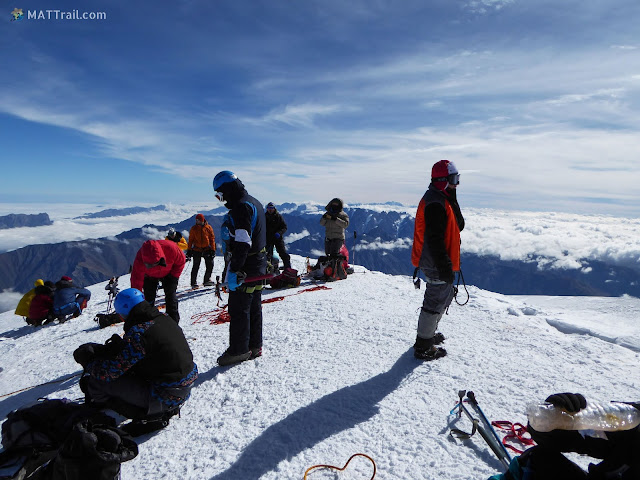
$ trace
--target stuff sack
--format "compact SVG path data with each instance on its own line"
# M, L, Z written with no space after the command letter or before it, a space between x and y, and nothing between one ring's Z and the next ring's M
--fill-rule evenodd
M115 311L111 313L103 314L99 313L95 315L94 321L98 322L99 328L104 328L111 325L122 322L123 321L120 317Z
M285 268L282 273L270 279L270 286L273 288L277 288L296 287L300 285L301 281L301 277L298 273L298 271L292 268Z

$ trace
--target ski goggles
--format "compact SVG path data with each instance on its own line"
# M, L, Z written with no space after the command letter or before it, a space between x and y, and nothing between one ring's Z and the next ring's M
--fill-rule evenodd
M433 178L433 181L440 182L445 182L445 181L452 185L458 185L460 181L460 175L461 174L457 173L455 174L451 174L445 177L441 177Z

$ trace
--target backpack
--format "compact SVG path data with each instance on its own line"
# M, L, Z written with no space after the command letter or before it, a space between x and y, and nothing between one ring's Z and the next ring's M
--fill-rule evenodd
M301 281L301 277L298 273L298 271L292 268L285 268L282 273L270 279L270 287L275 288L296 287L300 285Z
M336 256L321 257L317 262L323 264L322 271L324 275L324 279L327 281L333 281L345 279L347 278L347 273L345 269L344 264L346 260L343 255L334 255Z
M120 463L135 457L137 453L137 444L129 437L115 428L115 420L106 414L86 405L64 399L44 400L11 411L2 425L2 438L3 450L0 454L0 479L59 480L78 480L82 479L111 480L118 478ZM82 465L71 467L73 456L68 454L79 449L83 448ZM102 453L105 449L111 454L108 461L104 459ZM113 447L115 441L118 451L113 452ZM104 471L104 475L95 472ZM79 429L81 433L74 433Z
M122 322L122 320L116 312L104 314L99 313L95 315L94 321L98 322L99 328L104 328L111 325Z

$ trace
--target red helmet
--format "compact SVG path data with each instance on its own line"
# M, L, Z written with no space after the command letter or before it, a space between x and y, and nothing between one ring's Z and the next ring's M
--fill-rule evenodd
M432 182L437 189L443 191L450 185L458 185L459 183L460 174L454 164L448 160L440 160L433 165L432 170Z

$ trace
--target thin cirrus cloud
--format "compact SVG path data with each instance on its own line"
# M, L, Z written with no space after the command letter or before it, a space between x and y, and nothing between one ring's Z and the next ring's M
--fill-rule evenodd
M640 125L640 58L638 46L614 34L625 29L625 19L616 17L601 39L586 43L572 33L598 24L603 3L590 4L575 15L542 1L535 13L550 20L543 30L536 28L534 8L521 2L484 0L440 6L431 12L420 2L408 2L402 10L388 2L343 4L332 1L298 12L267 4L257 5L262 19L241 36L234 22L247 18L247 8L194 3L180 6L179 12L203 11L190 25L176 24L174 43L143 28L154 40L168 43L162 55L150 54L142 65L137 60L147 41L129 31L132 56L115 54L90 36L84 54L94 48L104 54L95 65L85 65L32 40L27 43L7 89L0 89L0 112L25 120L75 131L89 139L93 149L82 153L90 159L114 158L141 165L176 182L175 191L195 191L203 198L211 192L199 185L221 169L234 169L255 192L278 201L323 199L327 185L360 201L395 200L412 203L425 186L431 164L441 158L452 158L467 173L463 187L476 206L609 213L631 216L640 213L640 198L634 187L640 175L633 151L638 151L637 129ZM168 24L163 8L153 13L159 26ZM209 15L217 29L205 29L199 18ZM416 29L427 14L429 28ZM375 41L375 48L367 49L362 40ZM394 32L382 43L383 31ZM209 44L226 46L211 50Z

